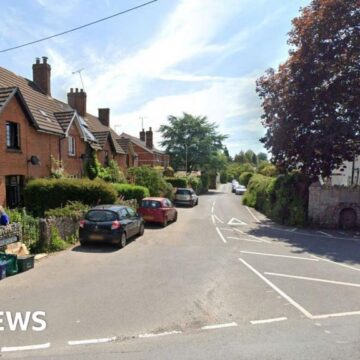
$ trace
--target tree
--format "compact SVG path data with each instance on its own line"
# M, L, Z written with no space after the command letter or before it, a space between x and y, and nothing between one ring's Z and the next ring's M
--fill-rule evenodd
M232 160L232 159L226 146L225 146L223 150L223 152L226 157L228 162L231 162Z
M238 153L240 154L235 155L234 160L235 162L240 163L245 163L246 161L244 150L243 152L242 150Z
M293 20L293 28L289 35L289 43L292 47L289 59L276 70L270 69L257 83L257 91L263 102L263 124L267 130L265 136L261 140L272 154L272 159L279 169L285 172L298 169L312 179L320 175L327 178L335 168L340 168L345 160L351 161L356 153L360 131L360 9L358 1L350 0L313 0L310 5L302 9L300 16Z
M262 162L266 162L268 161L268 157L266 153L261 152L257 154L257 161L258 163Z
M206 117L194 116L184 113L182 117L168 116L169 125L161 125L160 130L163 140L161 144L170 156L172 165L175 170L184 169L188 171L197 170L201 170L210 162L211 156L223 148L222 142L228 137L217 132L217 125L213 123L209 123Z

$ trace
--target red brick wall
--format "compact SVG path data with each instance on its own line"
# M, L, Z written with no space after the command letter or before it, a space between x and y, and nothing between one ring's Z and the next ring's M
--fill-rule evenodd
M155 153L151 153L145 150L137 145L133 143L133 145L134 149L138 156L138 165L140 166L144 165L157 166L168 166L169 162L169 156L164 154L153 152Z
M50 175L51 163L51 153L55 156L58 154L58 136L37 132L26 117L16 98L13 98L2 111L0 115L0 204L5 204L6 199L5 176L10 175L21 175L27 178L33 178L42 177ZM17 122L20 126L20 151L11 151L6 148L6 121ZM36 155L40 160L40 165L33 165L27 161L32 155Z

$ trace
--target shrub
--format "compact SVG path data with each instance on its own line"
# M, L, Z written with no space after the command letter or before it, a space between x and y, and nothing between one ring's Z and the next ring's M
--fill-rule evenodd
M126 184L113 184L114 187L119 197L120 197L124 200L129 200L136 199L139 205L143 198L150 196L149 190L145 187L136 185Z
M228 182L228 178L227 173L226 171L222 171L220 174L220 183L222 184L226 184Z
M91 153L90 153L88 158L85 163L85 174L88 178L92 180L96 178L99 174L101 167L101 165L97 157L96 151L93 149L91 149Z
M169 177L174 177L174 175L175 173L173 168L169 166L165 168L163 174L164 176Z
M267 209L271 208L270 203L269 190L275 179L263 176L259 174L255 174L251 179L248 185L247 191L245 193L243 199L244 204L255 208L258 210L262 211L266 214L268 214Z
M153 168L149 166L141 166L139 167L135 167L128 169L128 175L130 182L136 185L144 186L144 187L148 188L151 196L161 196L164 191L166 190L167 186L165 180L159 172Z
M162 196L171 200L173 200L174 196L174 188L170 183L166 182L165 181L166 186L164 188L161 193L161 197Z
M260 165L258 169L258 173L263 175L266 176L271 177L275 177L278 175L278 171L276 167L277 166L275 166L271 164L265 164L267 163Z
M109 161L109 166L107 167L101 167L99 168L98 177L103 180L107 182L118 183L126 183L126 179L123 172L121 170L118 165L116 161L112 160Z
M243 186L248 186L248 184L250 180L254 174L250 172L245 172L240 175L239 180L240 184L245 185Z
M201 178L197 176L189 176L188 179L188 183L191 188L197 193L195 194L200 194L202 191L202 187Z
M201 184L201 188L200 192L203 193L204 193L208 192L210 180L208 173L204 172L203 171L200 178Z
M89 206L77 201L69 201L66 206L59 208L52 209L46 210L44 214L46 218L47 217L70 217L75 220L79 220L88 209L89 211Z
M61 238L57 229L55 226L51 226L50 233L51 234L50 243L48 249L45 249L49 252L54 252L64 250L69 247L70 244Z
M90 206L98 204L111 204L115 202L117 197L117 193L111 185L99 180L92 181L87 179L37 179L29 182L24 189L24 198L26 208L34 214L38 216L42 216L46 210L64 206L70 201L79 201Z
M164 179L166 182L171 184L173 187L178 188L186 188L188 184L188 179L183 177L168 177Z

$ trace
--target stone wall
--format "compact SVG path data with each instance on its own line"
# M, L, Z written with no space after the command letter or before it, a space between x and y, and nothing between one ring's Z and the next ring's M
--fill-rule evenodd
M357 227L360 227L360 187L328 186L322 186L318 183L312 184L309 189L309 200L308 217L311 224L314 225L330 228L337 228L341 226L341 218L345 210L350 209L349 211L356 214L355 222Z

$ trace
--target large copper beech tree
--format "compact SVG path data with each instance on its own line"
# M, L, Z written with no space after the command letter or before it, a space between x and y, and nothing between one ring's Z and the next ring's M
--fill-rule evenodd
M360 0L313 0L309 6L302 9L299 17L293 20L293 28L289 35L289 43L291 47L288 60L276 70L271 69L257 81L257 91L262 100L263 112L262 121L267 133L261 140L273 156L272 161L286 172L298 168L313 180L319 175L329 176L334 168L340 168L344 160L352 161L355 155L360 155Z

